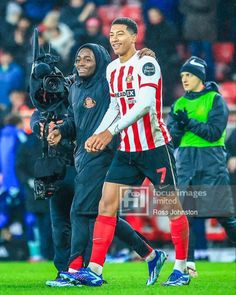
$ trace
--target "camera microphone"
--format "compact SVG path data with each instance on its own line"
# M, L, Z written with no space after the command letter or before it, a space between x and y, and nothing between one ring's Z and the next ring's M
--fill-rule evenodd
M49 65L45 63L39 63L34 69L34 75L36 79L43 79L43 78L51 73L51 69Z

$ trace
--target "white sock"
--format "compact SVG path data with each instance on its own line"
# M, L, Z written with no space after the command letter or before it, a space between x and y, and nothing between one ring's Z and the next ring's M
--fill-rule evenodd
M70 268L69 267L68 272L73 273L77 272L79 271L72 268Z
M101 275L103 270L103 267L100 265L96 263L92 262L90 262L88 266L88 268L89 268L98 275Z
M149 262L153 260L156 256L155 250L152 250L152 251L145 259L146 262Z
M179 271L183 273L184 273L184 272L186 269L186 259L184 260L179 260L177 259L175 260L174 269Z
M190 269L196 270L196 266L195 262L189 261L187 261L187 267L192 268Z

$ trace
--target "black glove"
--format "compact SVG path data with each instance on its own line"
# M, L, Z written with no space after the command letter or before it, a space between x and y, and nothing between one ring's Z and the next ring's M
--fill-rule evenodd
M175 113L172 114L172 116L175 120L177 122L178 126L180 129L184 129L188 124L190 120L188 116L187 110L184 107L184 110L179 110Z

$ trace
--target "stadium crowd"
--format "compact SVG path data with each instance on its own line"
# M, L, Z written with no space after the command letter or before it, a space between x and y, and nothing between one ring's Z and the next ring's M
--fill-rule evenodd
M28 259L34 261L44 259L50 261L53 257L52 234L48 200L40 201L34 201L33 190L33 163L40 154L40 144L38 138L32 134L29 124L30 118L34 111L28 92L28 87L32 61L32 44L31 39L34 27L38 28L40 41L40 45L46 46L50 44L52 53L60 56L59 68L66 75L71 74L74 64L74 58L78 48L87 43L95 43L103 46L113 55L108 38L109 28L114 18L120 16L130 17L136 21L139 27L138 40L138 48L147 47L154 51L161 67L164 82L163 97L163 103L165 107L170 107L176 99L182 95L182 87L179 73L181 65L192 55L204 58L208 65L207 80L217 81L220 85L221 92L231 110L236 110L236 5L234 0L142 0L18 0L12 1L2 0L0 4L0 182L0 248L7 251L0 251L0 259ZM236 186L235 179L236 168L235 161L235 153L236 143L231 134L229 141L230 158L228 162L232 184ZM229 124L230 132L235 121L235 117L231 114ZM164 240L170 239L169 235L161 234ZM155 239L149 232L147 238ZM12 247L16 249L19 245L19 251L13 251Z

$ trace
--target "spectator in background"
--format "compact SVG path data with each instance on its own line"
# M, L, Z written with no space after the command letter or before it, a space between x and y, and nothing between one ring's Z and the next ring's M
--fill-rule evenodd
M15 61L19 64L25 69L26 67L26 60L27 50L28 50L30 46L31 28L31 22L26 17L22 16L17 23L13 31L10 31L7 35L7 40L5 41L5 45L9 47L11 47L14 52Z
M145 22L147 22L148 18L148 10L151 8L157 8L161 10L165 16L167 20L173 23L178 23L179 21L178 9L178 5L180 0L144 0L140 2L142 2L144 18Z
M202 57L205 59L208 65L207 76L209 80L214 80L214 59L212 49L212 44L217 38L217 8L218 0L181 0L179 8L181 13L184 15L183 30L183 35L184 39L188 42L188 47L191 55Z
M44 30L43 35L47 41L51 44L52 48L56 50L59 54L61 57L63 62L67 64L69 67L69 57L70 51L72 47L74 44L74 38L73 33L69 27L66 24L59 22L59 12L55 11L53 11L48 14L47 15L43 21L41 28Z
M160 65L162 69L162 73L164 81L164 91L163 96L164 98L163 103L169 105L173 102L173 86L178 79L179 75L178 71L179 65L179 60L176 49L177 37L177 33L174 25L166 20L162 12L157 8L153 7L148 10L148 22L146 28L145 36L144 40L145 46L153 50L157 57Z
M10 102L9 97L10 94L13 89L22 89L24 84L24 74L23 70L20 66L20 65L15 62L14 54L11 48L5 48L0 56L0 103L5 105L5 106L9 105Z
M83 37L81 39L81 44L92 43L94 43L103 46L110 54L111 49L110 44L108 39L102 32L102 24L100 19L96 17L91 17L87 19L85 23L85 33ZM80 47L77 44L76 48Z
M77 42L79 42L81 37L82 34L83 36L84 30L84 23L88 17L89 17L95 13L95 5L93 1L89 0L70 0L68 5L64 7L62 7L60 17L60 22L61 22L67 25L74 33L75 38Z
M25 106L26 98L26 94L23 90L19 90L16 89L12 90L9 96L9 98L10 102L8 106L4 109L3 114L4 117L10 113L14 113L16 114L20 112L22 108L23 107Z
M54 7L55 0L17 0L22 6L24 13L32 22L32 23L37 24L41 22L44 18Z
M7 115L11 113L20 114L23 120L24 124L25 131L27 131L26 128L28 124L26 116L29 116L32 112L33 110L29 108L29 107L26 103L27 95L25 91L21 90L13 90L10 94L10 104L6 107L3 109L1 114L3 118Z
M13 31L19 20L21 15L22 15L22 11L21 7L16 3L11 1L9 2L8 0L8 3L5 3L5 7L6 8L1 10L0 8L1 14L5 9L5 13L0 17L0 46L1 46L5 45L6 41L7 41L9 36L8 33L14 32ZM3 5L2 1L1 0L1 5ZM2 7L3 8L4 8L4 6ZM6 33L7 31L7 35Z
M231 41L236 42L236 4L235 0L218 0L219 4L218 3L217 16L218 38L218 41L222 42L226 42Z
M0 185L0 197L1 201L0 206L0 212L5 214L6 218L6 225L9 225L13 220L17 220L22 226L21 232L23 232L24 214L24 208L23 195L22 188L16 175L15 167L16 159L16 153L18 148L20 144L26 141L26 136L23 130L23 123L22 119L19 115L15 114L9 114L5 119L5 126L1 129L0 144L0 163L2 178Z
M21 144L17 152L16 159L16 172L19 179L24 188L25 200L26 212L27 210L26 226L31 226L33 218L31 218L35 216L36 222L36 226L34 225L39 230L39 234L40 250L41 258L48 260L53 260L53 249L52 234L50 217L49 208L49 200L34 200L34 165L36 161L41 155L41 141L32 133L27 136L27 141ZM29 241L29 249L32 257L34 253L34 249L31 249L32 246L36 246L34 242L36 238L34 235Z

